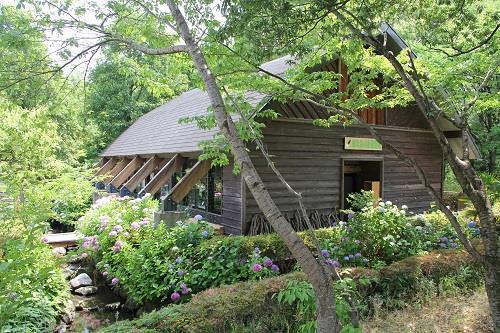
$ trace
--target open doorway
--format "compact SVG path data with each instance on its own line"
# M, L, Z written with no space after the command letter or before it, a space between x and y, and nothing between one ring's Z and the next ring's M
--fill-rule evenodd
M349 209L349 204L347 200L349 193L358 193L362 190L370 190L374 192L376 197L380 198L382 195L383 165L381 160L354 160L344 159L342 165L342 197L341 201L343 209Z

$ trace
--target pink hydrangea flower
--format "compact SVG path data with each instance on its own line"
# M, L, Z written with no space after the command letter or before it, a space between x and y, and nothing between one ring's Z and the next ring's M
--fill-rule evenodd
M113 286L118 284L120 282L119 278L115 277L111 280L111 285L113 285Z
M252 271L257 273L257 272L261 271L263 267L259 264L254 264L252 267Z
M83 253L82 252L80 256L82 257L80 258L87 258L88 257L88 253L84 252Z
M49 240L47 236L43 236L41 239L42 242L44 243L48 243Z
M135 230L139 229L140 227L139 223L137 222L133 222L131 225L131 227Z

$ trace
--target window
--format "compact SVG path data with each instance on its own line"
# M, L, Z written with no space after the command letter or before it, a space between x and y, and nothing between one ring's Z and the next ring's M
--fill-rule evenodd
M222 211L223 188L222 183L222 169L219 167L212 167L206 176L201 179L193 188L184 200L183 204L188 207L189 207L221 215ZM185 171L194 165L195 161L190 159L185 166Z

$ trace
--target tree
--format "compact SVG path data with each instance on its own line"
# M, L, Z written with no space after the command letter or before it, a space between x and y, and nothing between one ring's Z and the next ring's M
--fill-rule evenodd
M203 38L197 39L176 2L172 0L165 1L170 11L165 11L158 2L145 3L139 2L112 3L104 7L94 4L97 12L95 16L103 21L99 24L91 24L80 19L84 12L84 8L73 9L66 3L58 3L48 2L49 7L63 15L64 19L54 20L49 11L43 12L36 1L32 3L42 15L39 23L60 26L78 26L92 31L98 34L98 41L70 58L73 60L81 56L82 52L94 51L104 45L112 45L154 56L183 53L188 53L211 100L211 111L221 134L223 135L241 172L242 176L264 215L287 246L306 274L316 293L317 315L317 332L339 332L340 324L336 318L333 283L330 269L322 262L317 260L278 209L254 167L236 126L228 112L219 86L202 50ZM188 5L184 9L191 17L191 25L201 24L208 29L210 21L205 19L206 11L199 14ZM107 20L113 17L113 23L108 25ZM146 19L141 20L141 15L146 15ZM137 25L138 20L145 25ZM181 39L186 44L178 44Z
M89 158L94 158L139 117L165 102L193 85L192 78L193 67L186 56L174 56L169 58L153 57L148 57L136 51L131 50L122 55L116 48L110 48L103 53L104 58L91 71L86 93L87 95L84 113L87 117L89 124L97 128L96 136L87 149Z
M297 99L310 99L332 112L334 121L338 121L339 114L362 124L382 143L404 162L413 167L439 208L447 217L467 250L485 269L485 284L496 331L500 330L500 249L498 220L494 215L485 185L470 161L469 142L470 122L475 108L484 103L488 109L495 109L498 102L497 85L491 81L498 74L498 40L495 35L499 28L497 23L498 11L491 1L448 2L416 1L411 3L374 1L308 2L279 1L271 6L265 1L226 2L227 22L223 37L243 34L248 41L254 37L255 50L268 49L270 44L306 59L303 63L310 67L321 62L321 57L340 56L348 64L351 81L347 94L333 94L324 97L309 88L304 78L296 77L288 81L276 78L295 90ZM375 128L363 122L354 112L367 106L381 106L380 100L399 103L414 100L430 127L463 191L471 201L479 216L484 252L480 252L465 236L457 219L445 204L440 194L428 182L417 161L390 146L377 132ZM389 50L383 38L377 38L379 25L387 21L395 23L405 31L409 31L410 45L419 45L422 56L416 59L409 48L397 56ZM438 124L439 116L447 116L461 131L464 144L460 153L454 151ZM382 87L371 84L379 74L385 78ZM376 99L367 98L374 89L381 90ZM319 44L323 45L321 52L310 46ZM482 117L489 117L485 111L481 110Z

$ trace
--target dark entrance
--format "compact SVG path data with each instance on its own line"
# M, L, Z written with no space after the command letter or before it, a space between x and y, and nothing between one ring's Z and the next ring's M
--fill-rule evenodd
M349 207L347 200L349 194L359 192L362 190L372 190L378 198L382 196L382 161L378 160L373 160L369 161L363 160L345 160L343 160L342 199L342 204L344 209L348 209Z

